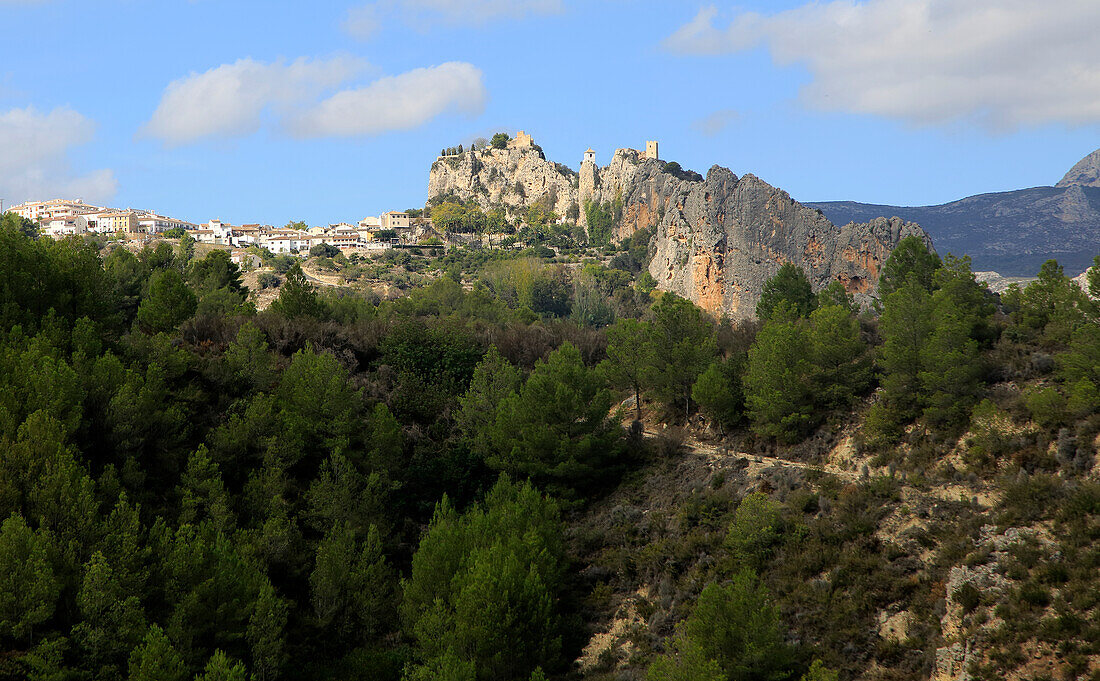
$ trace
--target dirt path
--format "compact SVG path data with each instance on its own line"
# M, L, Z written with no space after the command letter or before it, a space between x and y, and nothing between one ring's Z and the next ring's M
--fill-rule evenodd
M727 447L707 444L688 438L683 441L683 448L703 457L712 469L725 468L737 463L740 468L748 461L747 473L754 474L772 467L791 468L831 475L849 482L857 482L865 478L862 472L855 472L831 463L815 464L743 452L732 451ZM977 487L954 483L930 483L926 488L904 485L905 496L951 502L977 500L978 505L987 509L997 505L1000 493L995 489L985 485ZM647 438L657 437L658 433L648 429L644 431ZM885 471L873 470L870 475L886 475Z
M326 286L337 287L343 285L342 277L337 276L323 275L317 272L307 269L303 267L302 270L305 277L312 283Z
M687 450L704 456L712 468L723 467L736 460L744 460L749 462L750 467L757 467L761 469L776 466L805 470L828 474L847 480L858 480L860 475L831 464L819 465L767 456L742 452L732 451L727 447L706 444L692 439L685 439L682 446ZM645 430L645 435L652 438L658 435L655 431Z

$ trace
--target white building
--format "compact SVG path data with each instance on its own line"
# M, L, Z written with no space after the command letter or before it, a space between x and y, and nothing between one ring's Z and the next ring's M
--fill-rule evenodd
M260 235L259 245L266 248L274 254L295 254L303 251L307 252L313 246L322 242L322 237L314 236L302 231L279 229Z
M10 207L9 211L35 222L52 219L58 217L66 217L100 211L105 209L87 204L80 199L55 199L47 201L30 201Z
M151 213L138 219L138 224L141 231L151 234L157 234L165 232L172 229L178 228L186 230L193 230L198 228L198 225L181 220L158 215L154 213Z
M54 238L63 238L69 236L81 235L88 232L88 225L87 220L82 216L77 215L65 217L55 217L43 223L45 233Z
M264 232L273 229L269 226L262 226L258 224L246 224L234 228L230 237L232 245L239 248L247 247L258 243L260 237Z
M345 223L331 225L325 232L324 237L324 242L340 248L354 247L362 241L358 227Z
M99 222L101 217L104 215L115 212L115 211L104 209L104 210L88 213L81 216L87 221L88 231L92 233L103 233L111 231L107 228L100 228Z

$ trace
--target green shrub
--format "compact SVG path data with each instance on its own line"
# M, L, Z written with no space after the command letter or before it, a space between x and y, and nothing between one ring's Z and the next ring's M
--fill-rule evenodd
M1053 428L1064 424L1067 407L1066 399L1058 390L1052 387L1031 389L1026 392L1024 399L1032 418L1036 423L1045 428Z
M959 604L965 614L971 613L979 604L981 595L978 589L969 583L965 583L954 591L952 595L955 602Z

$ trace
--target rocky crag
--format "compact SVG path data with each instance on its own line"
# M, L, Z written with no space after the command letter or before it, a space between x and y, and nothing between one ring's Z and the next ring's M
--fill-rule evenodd
M516 210L523 209L540 200L559 215L565 215L576 201L578 174L564 165L547 161L541 149L534 142L532 138L521 131L504 149L491 148L438 157L431 167L428 190L429 201L436 197L451 195L463 201L475 200L485 209L500 207Z
M713 166L704 179L634 149L618 149L609 164L601 168L589 157L583 162L579 173L549 161L528 136L514 139L506 149L491 149L440 158L433 164L429 182L429 199L449 195L478 202L485 210L501 206L518 210L540 201L560 215L575 215L583 227L587 202L612 204L622 209L613 229L613 239L623 239L642 229L652 229L650 273L661 289L682 295L713 314L742 319L753 316L764 282L788 261L803 267L816 291L837 280L864 306L875 297L881 266L900 239L914 234L931 246L931 241L918 225L897 219L882 218L836 227L821 211L801 205L784 192L749 174L740 178L727 169Z
M1096 150L1074 165L1056 185L1058 187L1082 186L1091 187L1100 187L1100 150Z

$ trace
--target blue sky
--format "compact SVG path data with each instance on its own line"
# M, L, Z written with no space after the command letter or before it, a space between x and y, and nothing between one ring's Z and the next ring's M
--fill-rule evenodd
M1055 183L1072 164L1100 145L1100 4L1090 0L841 0L816 3L748 0L734 4L673 0L420 0L269 2L216 0L0 0L0 199L15 200L67 196L155 210L185 219L282 224L293 218L321 225L424 204L429 166L439 149L502 130L527 130L553 159L575 167L589 145L605 163L615 149L659 139L663 157L704 173L713 163L756 175L804 201L848 199L908 205L940 203L976 193Z

